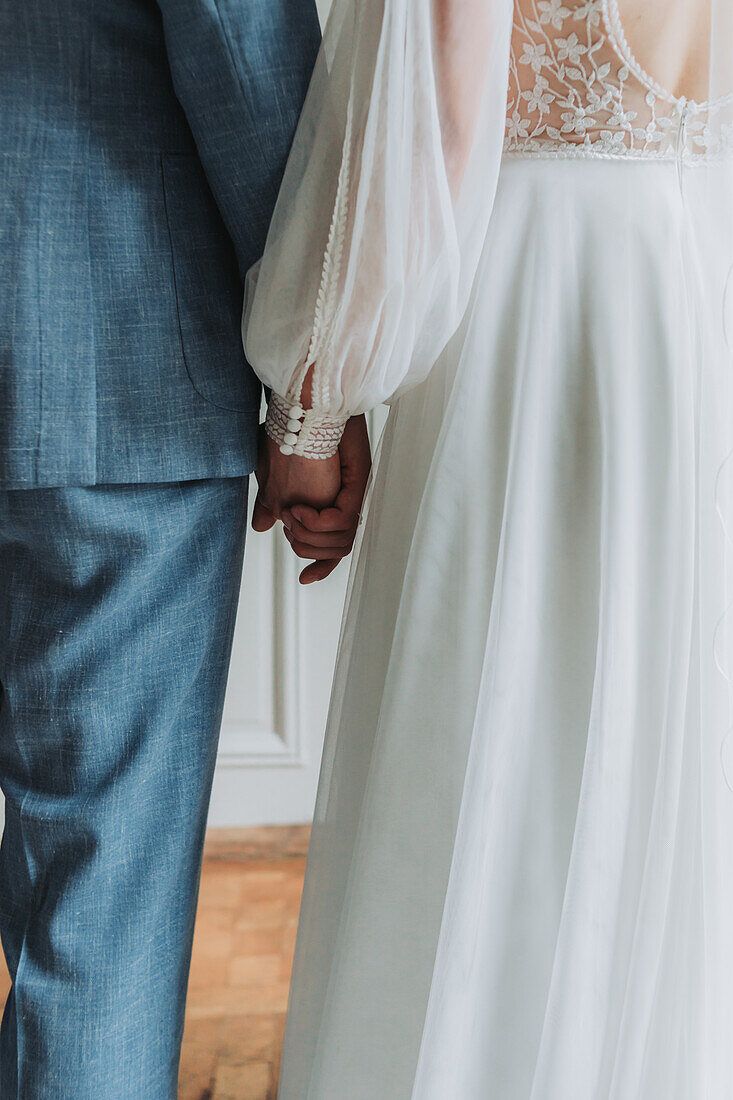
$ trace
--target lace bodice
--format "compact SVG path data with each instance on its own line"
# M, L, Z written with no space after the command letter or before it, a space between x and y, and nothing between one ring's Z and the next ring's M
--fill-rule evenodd
M622 26L617 0L516 0L512 41L505 151L529 154L628 156L668 159L704 157L717 152L720 146L719 128L710 128L711 105L673 95L645 72L632 53Z

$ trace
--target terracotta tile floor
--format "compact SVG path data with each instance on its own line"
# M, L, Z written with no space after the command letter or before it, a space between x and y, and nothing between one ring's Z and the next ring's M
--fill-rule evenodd
M287 830L247 830L247 834L223 832L207 842L193 954L182 1057L178 1100L275 1100L278 1066L304 869L307 830ZM0 961L0 1002L4 1002L9 983L4 964Z

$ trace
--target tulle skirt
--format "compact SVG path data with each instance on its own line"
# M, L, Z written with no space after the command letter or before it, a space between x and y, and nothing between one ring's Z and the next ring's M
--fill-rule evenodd
M727 572L721 501L726 495L729 424L693 300L696 281L676 166L651 162L517 159L504 162L489 236L469 314L426 382L394 403L383 437L351 579L306 881L281 1077L280 1100L723 1100L732 1095L733 802L728 764L729 692L725 666Z

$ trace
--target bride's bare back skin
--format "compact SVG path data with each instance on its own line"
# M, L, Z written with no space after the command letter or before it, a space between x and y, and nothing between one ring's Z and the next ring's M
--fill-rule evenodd
M647 73L664 88L676 96L702 102L708 98L711 21L711 0L616 0L620 17L631 50Z

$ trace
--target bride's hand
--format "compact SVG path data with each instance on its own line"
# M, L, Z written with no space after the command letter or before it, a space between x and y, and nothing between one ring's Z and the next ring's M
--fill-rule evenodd
M308 459L293 455L287 456L282 454L278 445L260 428L257 471L258 493L253 512L252 524L254 531L263 532L271 529L282 516L285 509L297 504L307 505L320 511L334 503L341 488L341 464L338 454L328 459Z

